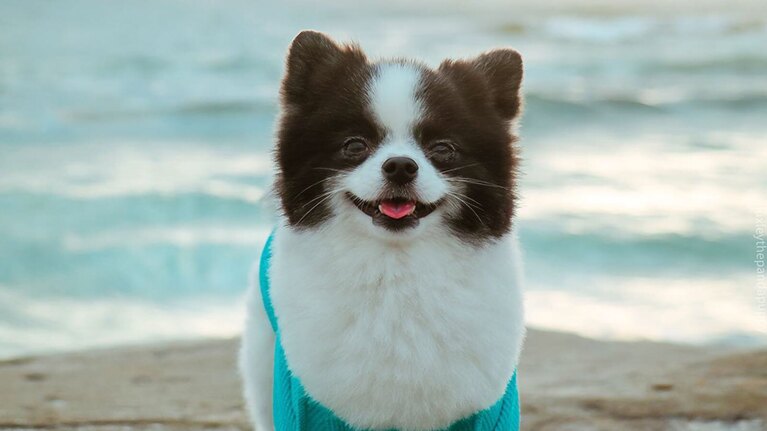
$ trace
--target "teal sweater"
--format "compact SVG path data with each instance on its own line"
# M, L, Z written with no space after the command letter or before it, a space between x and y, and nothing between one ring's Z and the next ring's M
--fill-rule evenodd
M327 408L312 399L305 391L299 379L291 373L280 339L280 333L269 293L268 269L270 264L272 236L270 236L261 255L259 277L262 299L272 327L276 335L274 369L273 408L275 431L360 431L347 424ZM519 431L520 417L519 401L515 373L508 383L505 393L493 406L458 421L442 431Z

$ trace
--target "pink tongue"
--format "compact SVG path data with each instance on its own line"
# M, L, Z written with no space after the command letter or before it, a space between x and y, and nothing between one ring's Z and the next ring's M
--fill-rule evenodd
M396 219L400 219L412 214L415 209L415 202L409 201L401 202L397 202L390 200L382 200L379 206L380 212L391 218Z

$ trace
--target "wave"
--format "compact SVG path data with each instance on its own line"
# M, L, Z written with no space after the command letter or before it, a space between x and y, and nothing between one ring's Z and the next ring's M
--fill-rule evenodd
M689 73L711 72L726 73L762 73L767 71L767 56L755 55L742 55L723 57L706 58L704 59L681 61L680 60L654 63L643 66L644 70L650 72L666 71L670 72Z
M242 292L246 285L251 266L259 256L261 243L257 240L265 230L243 228L239 230L249 235L233 239L236 232L229 232L229 236L205 237L198 234L187 236L177 232L175 236L154 237L132 238L115 234L75 235L43 240L29 239L4 239L0 252L4 264L0 269L0 284L8 285L10 289L43 298L57 296L78 299L120 297L145 299L154 301L172 298L182 299L203 296L231 295Z
M270 225L273 221L274 208L271 199L260 200L255 202L245 198L193 193L128 195L119 197L107 197L96 199L82 199L40 194L0 194L0 205L3 209L0 219L0 238L4 238L2 246L6 246L5 238L31 238L36 239L44 237L54 241L59 235L83 232L97 232L111 229L156 228L190 225L201 227L216 223L223 225ZM37 210L30 211L30 206Z
M144 74L155 74L161 72L173 64L164 56L140 55L127 55L101 65L98 69L102 73L106 75L111 75L122 72L138 72Z
M31 199L51 198L55 204L57 197L86 200L140 196L165 198L183 194L217 197L223 200L238 200L254 203L259 202L270 182L272 161L267 153L246 148L228 148L222 145L212 146L205 144L153 141L148 143L106 143L62 145L26 145L6 150L2 162L4 174L0 179L0 197L10 204L15 199L24 199L23 194L29 194Z
M752 232L742 232L735 234L713 234L708 238L704 233L697 235L674 234L634 235L617 229L603 228L585 232L573 233L546 226L527 220L520 223L520 237L529 258L528 265L535 267L537 273L545 275L549 272L538 272L552 262L563 268L579 273L622 274L668 274L685 275L707 273L717 274L728 273L734 274L746 272L752 269L753 263L751 257L753 251Z
M270 226L266 225L260 228L247 227L195 226L181 226L145 228L117 230L84 234L80 233L69 233L64 235L60 244L65 251L73 253L92 253L112 249L149 247L155 245L166 245L182 249L208 245L225 245L258 249L264 244L271 231Z
M733 38L747 36L767 35L767 17L748 14L733 14L711 15L711 14L664 16L655 10L651 13L625 11L613 13L593 9L589 12L564 14L560 9L559 13L544 16L516 14L519 18L506 21L501 13L488 18L496 23L491 28L500 34L517 37L525 37L570 43L609 44L641 42L672 37L677 39L690 37L705 38L717 37L722 38Z
M239 295L204 297L159 302L144 299L119 297L82 299L63 296L35 297L11 290L6 286L0 285L0 358L130 344L214 337L232 337L240 332L244 316L244 304Z
M226 115L237 114L270 115L276 113L276 103L271 101L253 100L240 100L218 101L207 101L181 104L175 107L129 110L93 110L69 111L64 114L65 118L69 120L84 122L98 122L149 117L183 116L198 115Z
M600 279L577 279L569 290L557 290L530 282L526 290L526 316L531 326L578 333L584 336L621 340L648 340L703 344L723 344L742 347L767 345L767 335L764 331L767 315L754 308L754 299L741 288L750 284L751 279L747 277L736 280L707 276L682 279L622 277Z
M537 93L528 93L525 100L529 111L541 115L548 113L559 113L584 117L602 112L619 113L667 113L672 110L687 112L695 110L715 109L732 113L757 109L767 109L767 94L760 94L756 93L729 96L725 95L717 97L693 96L677 96L670 94L666 97L656 94L651 96L646 93L639 92L632 94L605 96L591 96L587 98L566 97Z

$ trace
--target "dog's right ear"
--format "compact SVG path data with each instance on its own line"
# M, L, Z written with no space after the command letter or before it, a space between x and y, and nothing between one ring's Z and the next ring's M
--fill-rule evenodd
M486 91L495 110L504 120L510 121L514 120L520 115L522 106L522 97L520 93L523 76L523 64L521 55L513 49L508 48L489 51L471 60L445 60L440 66L439 70L449 74L455 81L460 83L465 87L473 90L472 97Z
M304 30L297 35L292 42L287 56L286 71L281 90L283 103L288 106L299 106L308 100L314 99L317 94L332 85L338 78L338 72L343 72L340 67L351 62L367 62L364 53L355 45L340 45L324 34L316 31Z

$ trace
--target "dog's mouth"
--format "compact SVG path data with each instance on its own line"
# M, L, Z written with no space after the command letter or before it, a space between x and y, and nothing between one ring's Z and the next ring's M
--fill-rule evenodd
M405 197L395 197L382 199L375 201L367 201L350 193L346 193L349 200L361 211L373 219L374 224L379 225L391 230L400 230L404 228L417 226L419 220L431 214L439 205L441 201L430 203L424 203Z

